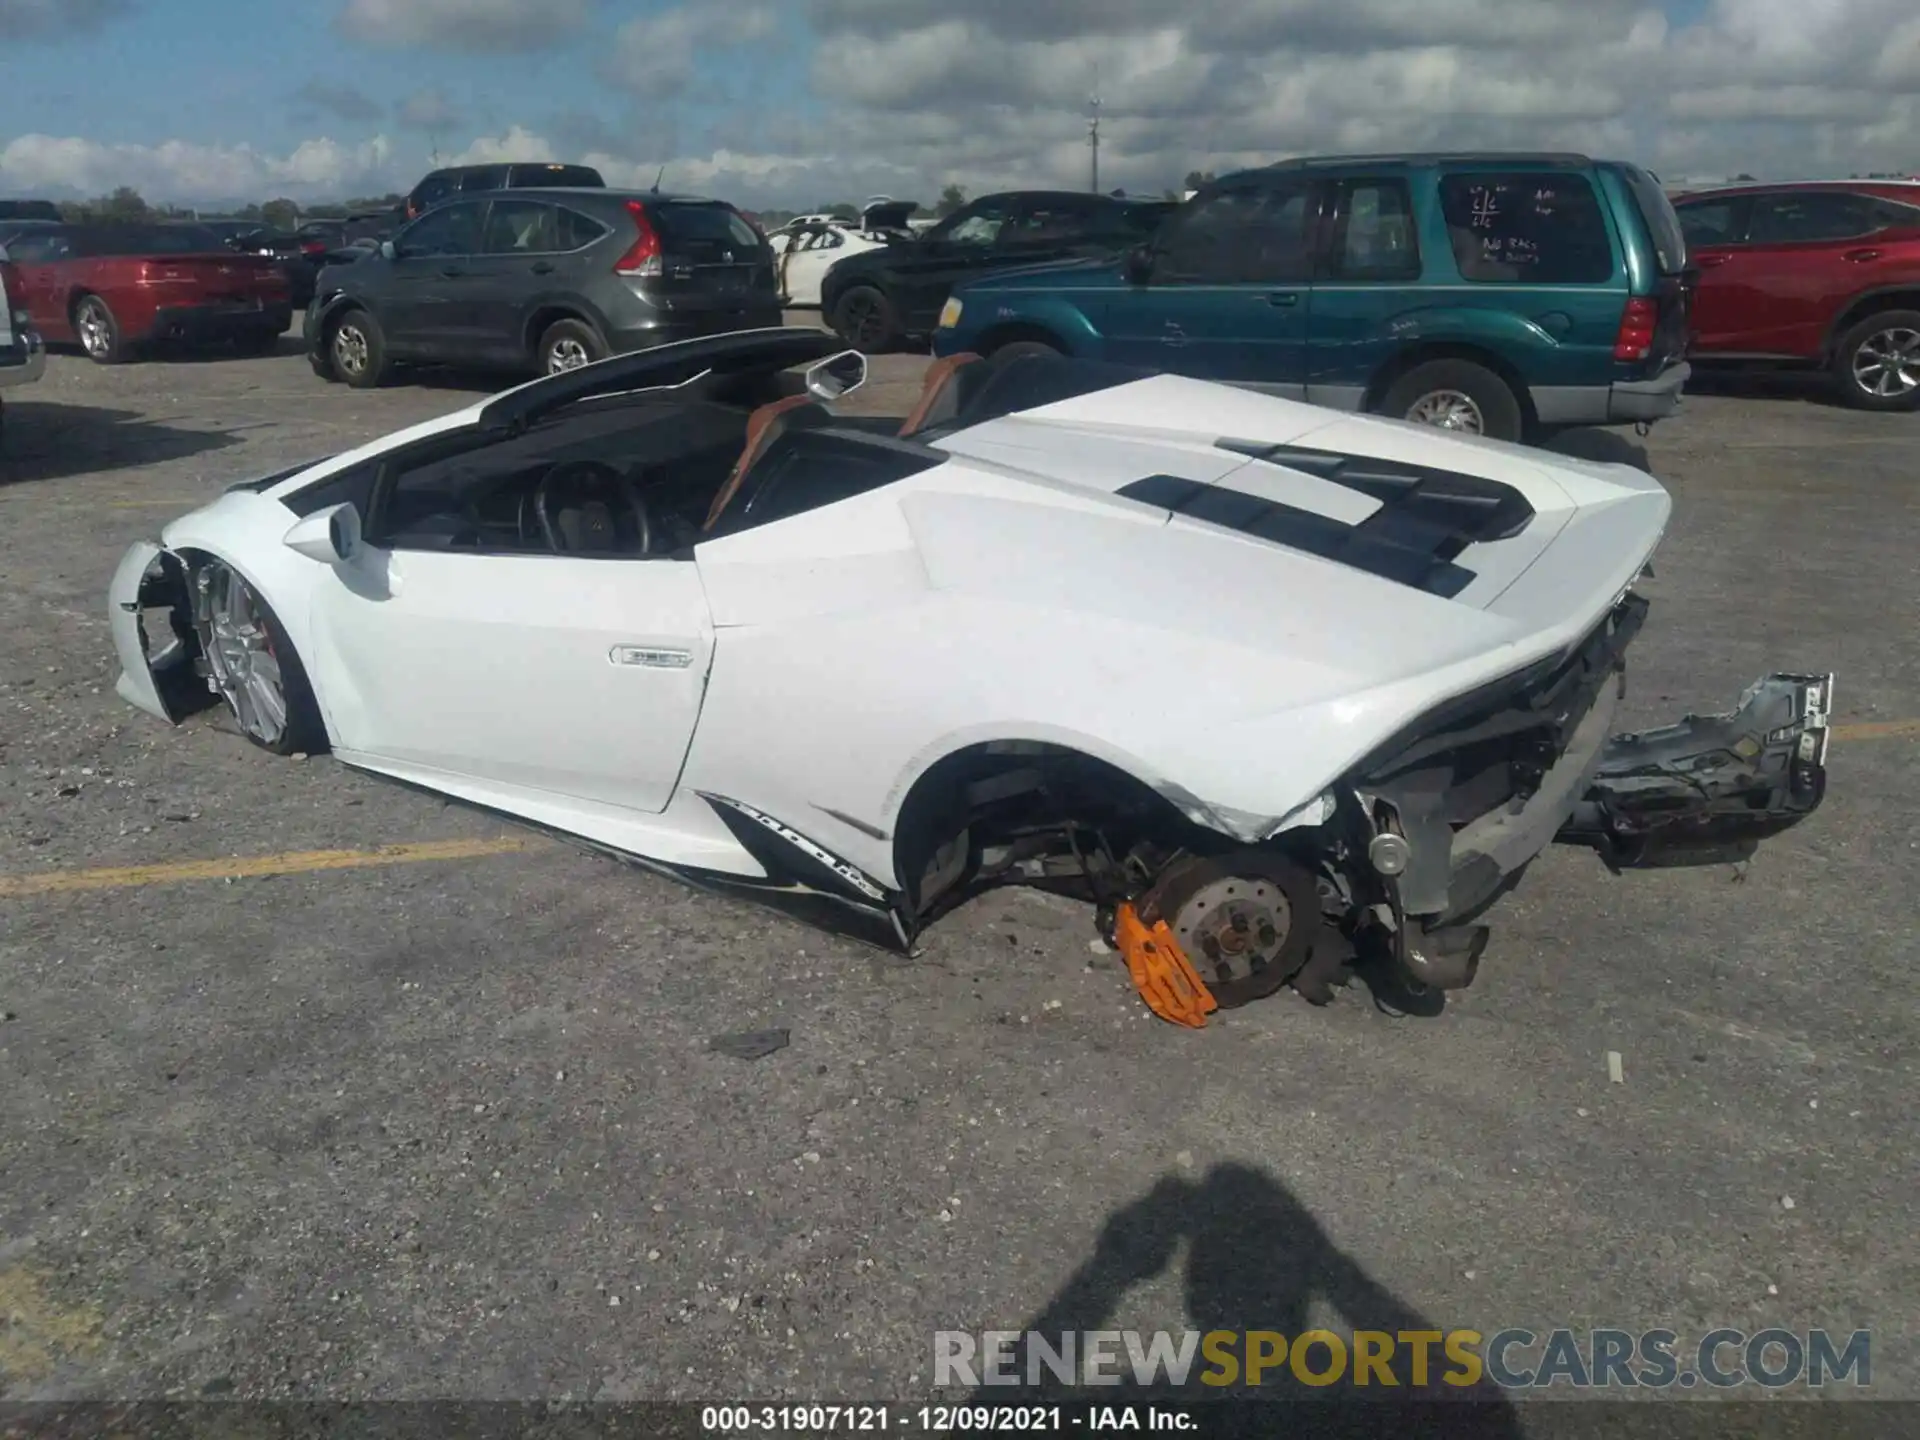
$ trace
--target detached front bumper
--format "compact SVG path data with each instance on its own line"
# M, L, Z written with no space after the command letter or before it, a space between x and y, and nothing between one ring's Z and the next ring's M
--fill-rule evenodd
M1781 833L1813 813L1824 799L1834 676L1776 673L1753 684L1733 711L1712 715L1692 715L1661 729L1616 736L1607 744L1591 785L1556 839L1595 849L1612 870L1736 862L1753 854L1760 841Z
M1639 733L1612 734L1612 723L1624 691L1625 651L1644 618L1646 603L1630 595L1568 661L1538 676L1517 677L1489 698L1467 697L1407 736L1354 787L1364 817L1359 839L1379 884L1373 907L1408 975L1441 990L1470 984L1488 934L1478 917L1515 886L1533 859L1555 842L1595 849L1610 869L1723 863L1748 857L1760 843L1811 815L1824 797L1833 676L1774 673L1751 686L1734 710Z

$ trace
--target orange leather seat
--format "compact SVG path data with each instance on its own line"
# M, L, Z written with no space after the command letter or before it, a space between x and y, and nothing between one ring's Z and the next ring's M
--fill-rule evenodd
M961 352L934 362L925 374L920 398L897 432L898 437L905 438L929 424L951 418L950 414L940 412L941 402L952 395L956 374L962 367L980 362L983 357L973 352Z
M810 395L802 394L783 398L760 407L750 415L742 451L726 481L716 494L703 524L703 531L711 531L736 495L748 472L784 427L782 422L789 413L818 403Z

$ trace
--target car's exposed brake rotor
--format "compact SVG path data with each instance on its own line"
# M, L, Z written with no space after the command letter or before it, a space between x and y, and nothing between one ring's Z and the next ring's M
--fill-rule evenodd
M1242 982L1273 973L1294 923L1291 904L1276 884L1263 879L1227 876L1207 883L1180 907L1169 924L1184 953L1198 960L1202 973L1218 985Z
M1183 859L1170 866L1135 904L1119 907L1114 935L1136 986L1149 1007L1165 1018L1197 1029L1215 1007L1235 1007L1279 991L1305 964L1322 920L1314 877L1284 857L1257 850L1216 857Z

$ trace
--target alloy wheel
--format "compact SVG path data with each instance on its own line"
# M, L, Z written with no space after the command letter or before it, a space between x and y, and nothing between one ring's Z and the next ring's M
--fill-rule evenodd
M1876 332L1861 342L1855 350L1851 367L1853 381L1862 393L1882 399L1898 398L1920 390L1920 330L1900 325Z
M89 299L82 303L76 316L76 323L83 348L90 357L99 357L110 352L113 341L111 320L103 305L97 300Z
M555 374L584 367L592 361L584 342L569 336L558 340L548 347L547 358L547 373Z
M213 678L246 733L268 746L275 745L286 734L288 709L281 667L269 632L250 587L230 570L221 569L215 577L209 610L210 634L207 654Z
M344 374L357 375L364 373L369 362L369 345L365 332L357 325L350 321L339 326L335 333L332 347L336 365Z

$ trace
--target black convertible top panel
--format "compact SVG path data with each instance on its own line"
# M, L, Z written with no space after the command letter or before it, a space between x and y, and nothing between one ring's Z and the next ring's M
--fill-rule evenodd
M703 373L774 372L821 359L845 348L843 340L827 332L812 328L788 327L734 332L666 343L539 379L496 396L481 409L477 425L484 431L517 431L566 406L601 395L682 384Z

